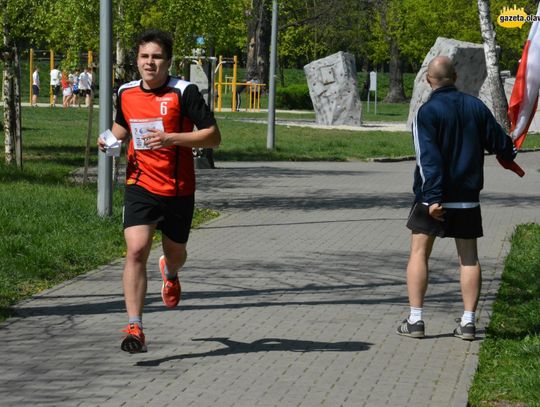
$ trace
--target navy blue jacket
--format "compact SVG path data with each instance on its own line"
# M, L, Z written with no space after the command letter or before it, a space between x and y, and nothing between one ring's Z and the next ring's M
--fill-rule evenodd
M429 99L418 111L413 123L413 135L417 164L415 171L413 190L416 202L434 203L453 202L479 202L480 191L483 187L483 174L484 152L495 153L504 160L511 161L515 158L516 153L511 139L500 126L484 103L477 98L458 91L453 85L434 90Z

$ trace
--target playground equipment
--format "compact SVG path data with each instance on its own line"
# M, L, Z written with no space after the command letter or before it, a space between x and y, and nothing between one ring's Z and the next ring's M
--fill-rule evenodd
M240 108L241 93L247 90L248 96L248 106L245 108L249 111L260 111L260 105L262 90L266 85L252 81L242 82L237 82L237 72L238 60L236 55L232 58L225 58L220 56L217 68L218 74L218 80L214 85L216 89L217 97L217 111L221 113L223 105L223 95L227 93L227 89L231 88L232 98L231 109L234 113ZM233 76L225 76L225 81L223 81L223 66L229 64L233 64Z
M181 60L189 62L189 82L196 84L211 110L221 112L222 110L224 90L229 86L232 93L232 101L231 110L234 112L238 110L240 106L240 94L246 90L248 94L248 105L247 109L251 111L260 111L260 105L261 89L265 86L255 82L237 82L237 69L238 61L236 55L232 58L214 57L209 57L202 55L197 55L193 56L184 56ZM194 148L193 153L196 168L215 168L213 157L213 150L205 148ZM223 81L223 66L226 64L233 64L233 76L225 81Z

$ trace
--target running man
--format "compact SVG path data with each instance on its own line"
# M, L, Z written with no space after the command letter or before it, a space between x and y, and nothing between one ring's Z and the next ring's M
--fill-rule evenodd
M151 30L142 34L137 43L137 66L142 79L122 85L119 90L117 115L111 131L117 139L125 141L129 139L124 210L124 234L127 250L123 279L124 296L128 317L128 323L121 346L122 350L132 353L143 352L147 350L142 320L144 302L147 290L147 263L155 230L161 230L163 255L158 262L163 282L161 291L163 301L168 308L175 308L180 299L181 287L177 274L187 259L186 247L189 235L194 207L195 178L192 151L193 147L214 148L220 144L221 138L220 132L212 113L195 85L169 75L173 46L171 36L159 30ZM105 151L104 141L98 137L98 145L101 151Z

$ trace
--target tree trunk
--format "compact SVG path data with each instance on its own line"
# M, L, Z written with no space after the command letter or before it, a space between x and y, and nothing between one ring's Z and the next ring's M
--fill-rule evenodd
M13 47L13 56L15 76L13 81L14 111L14 117L15 123L14 127L15 133L15 148L16 164L19 169L22 169L23 165L23 150L22 129L21 90L21 71L17 47Z
M385 39L390 45L389 77L389 88L388 93L383 102L392 103L404 102L406 100L403 83L403 75L401 67L401 54L396 39L389 30L388 27L389 2L380 0L376 3L381 16L381 25L385 33Z
M8 30L4 15L3 26L3 38L2 59L4 64L3 81L3 96L4 118L5 150L5 161L7 165L11 165L15 163L15 129L16 125L15 118L14 91L13 87L14 81L14 74L12 50L10 46L10 42L8 34Z
M262 83L268 83L269 60L271 29L271 17L270 12L265 0L252 0L252 6L248 23L248 39L247 62L247 80L256 80Z
M12 123L12 111L10 107L12 103L12 83L9 74L8 62L4 59L3 88L3 98L4 116L3 120L5 139L5 159L6 165L11 165L14 163L15 153L15 145L13 128Z
M278 57L278 61L279 73L280 83L281 87L285 87L286 86L285 81L285 76L284 72L285 68L283 63L283 59Z
M484 49L486 62L487 76L489 83L489 87L491 95L493 113L498 123L508 132L510 125L507 113L508 109L508 105L501 76L497 51L497 45L495 37L495 33L491 19L490 10L490 0L478 0L478 8L481 31L484 42Z
M396 42L395 39L391 39L389 70L389 88L388 93L384 100L387 103L400 103L406 101L403 82L403 73L401 67L401 58L400 51Z
M122 84L126 80L125 75L126 75L125 68L125 51L119 38L116 42L116 53L115 76L115 80Z

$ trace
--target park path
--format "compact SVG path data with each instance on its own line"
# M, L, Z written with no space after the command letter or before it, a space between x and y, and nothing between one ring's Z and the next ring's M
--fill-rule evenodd
M421 341L395 335L395 327L407 314L405 273L410 236L404 225L411 201L412 161L385 163L218 163L216 170L198 170L198 205L218 209L222 216L191 233L188 263L182 273L183 299L178 309L167 311L160 301L159 249L151 252L149 289L144 320L148 344L147 354L128 355L118 349L126 319L121 292L121 259L40 294L17 305L17 315L0 325L0 406L193 406L198 407L313 406L466 406L467 395L507 251L509 237L516 224L539 220L540 153L525 153L518 159L528 173L523 179L499 167L493 157L487 157L483 210L485 236L478 243L484 270L483 291L479 308L479 341L468 342L453 338L454 320L462 312L454 245L450 239L437 240L432 257L430 283L426 306L427 337Z

